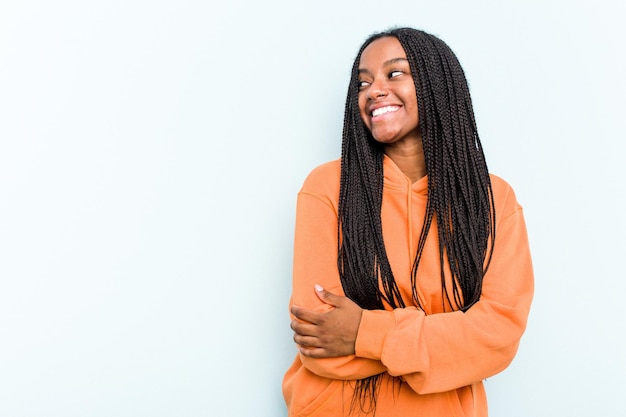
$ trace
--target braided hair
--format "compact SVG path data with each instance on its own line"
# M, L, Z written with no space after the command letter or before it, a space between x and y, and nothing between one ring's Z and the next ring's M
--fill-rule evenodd
M383 241L381 214L383 187L383 165L384 147L375 140L360 117L358 101L359 83L358 71L361 56L365 48L374 41L383 37L396 37L406 53L416 91L428 186L428 192L425 216L411 273L414 304L424 310L417 291L417 274L427 238L435 221L439 248L440 278L444 303L464 312L479 300L484 276L492 255L495 239L495 213L491 183L482 147L479 138L468 86L463 70L451 49L436 36L412 28L395 28L369 36L360 49L353 65L346 102L343 130L338 220L339 224L338 268L344 293L363 309L384 309L384 301L393 308L402 308L406 306L392 272ZM351 410L358 405L363 412L375 412L377 394L382 374L356 381ZM445 264L450 268L451 280L446 281Z

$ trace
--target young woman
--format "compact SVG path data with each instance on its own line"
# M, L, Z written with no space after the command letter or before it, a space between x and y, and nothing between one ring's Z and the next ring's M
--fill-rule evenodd
M489 174L477 131L468 86L461 66L448 46L435 36L410 28L400 28L372 35L362 46L354 62L346 103L341 159L320 166L311 172L298 195L291 308L293 336L299 352L283 380L283 391L290 416L342 416L366 414L382 416L486 416L488 410L482 380L503 370L512 361L525 328L533 293L533 273L523 213L510 186L504 180Z

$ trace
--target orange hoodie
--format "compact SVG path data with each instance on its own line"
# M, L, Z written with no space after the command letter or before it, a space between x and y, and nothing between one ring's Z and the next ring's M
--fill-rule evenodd
M418 271L417 290L425 312L413 305L406 308L364 311L358 332L355 355L321 359L306 358L298 354L283 379L283 393L290 416L347 417L355 380L383 373L383 379L377 399L376 415L382 417L487 416L487 402L482 380L503 370L512 361L525 328L533 293L533 272L522 208L517 202L512 188L503 180L491 175L496 213L496 238L492 261L485 276L480 300L466 312L456 311L443 300L440 278L437 232L431 228ZM298 195L294 249L293 282L291 304L318 310L329 309L315 294L314 286L317 282L330 292L344 296L337 268L337 224L340 160L319 166L310 173ZM383 200L381 212L384 243L396 282L406 303L412 300L411 271L423 222L427 195L427 177L414 183L385 155Z

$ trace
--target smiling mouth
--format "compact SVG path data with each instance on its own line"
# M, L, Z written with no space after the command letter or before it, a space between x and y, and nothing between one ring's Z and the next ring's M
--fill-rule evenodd
M372 110L371 116L374 117L380 116L384 114L397 111L399 108L399 106L386 106L374 110L373 112Z

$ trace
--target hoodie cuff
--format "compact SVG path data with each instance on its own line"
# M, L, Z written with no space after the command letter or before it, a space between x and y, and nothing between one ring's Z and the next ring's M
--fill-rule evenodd
M393 311L377 310L364 310L362 314L361 321L359 327L355 344L355 352L356 356L375 360L381 360L385 341L387 335L393 328L395 324L395 317Z

